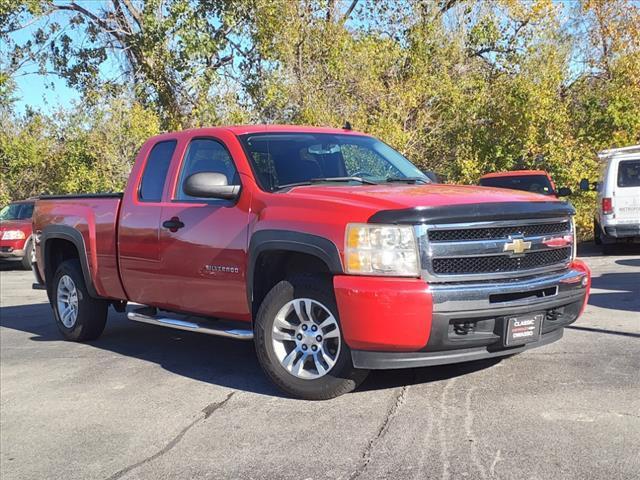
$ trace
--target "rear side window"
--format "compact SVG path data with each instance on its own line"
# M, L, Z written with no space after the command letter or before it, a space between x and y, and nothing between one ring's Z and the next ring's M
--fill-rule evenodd
M139 190L139 199L143 201L160 201L162 198L162 193L173 153L177 143L174 139L173 141L166 141L157 143L152 149L147 160L143 174Z
M618 168L618 176L617 183L618 187L640 187L640 160L631 160L627 161L620 161Z
M204 138L201 138L191 141L184 159L179 179L176 195L176 199L185 200L194 198L183 192L183 182L190 176L197 173L208 172L212 172L224 174L227 178L228 185L237 185L240 183L237 171L230 155L226 148L216 140Z

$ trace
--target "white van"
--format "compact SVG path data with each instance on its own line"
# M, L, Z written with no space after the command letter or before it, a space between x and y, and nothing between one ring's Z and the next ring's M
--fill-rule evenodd
M620 242L640 242L640 145L601 151L598 155L603 162L600 178L596 185L598 193L598 208L594 223L594 237L595 243L604 247ZM582 179L580 186L584 190L589 189L589 183L587 179Z

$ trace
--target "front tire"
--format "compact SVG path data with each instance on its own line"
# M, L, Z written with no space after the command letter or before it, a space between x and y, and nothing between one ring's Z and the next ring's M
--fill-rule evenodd
M300 276L278 282L266 296L259 309L254 327L257 356L265 373L281 390L292 396L309 400L323 400L333 398L353 390L366 378L368 371L353 368L350 351L342 337L336 304L331 284L318 276Z
M79 261L75 259L63 261L57 268L53 281L53 290L51 298L56 324L65 339L78 342L96 339L101 335L105 327L107 317L108 303L104 300L93 298L88 293Z
M33 240L29 239L26 244L24 250L24 255L21 261L21 265L24 270L31 270L32 259L33 255Z

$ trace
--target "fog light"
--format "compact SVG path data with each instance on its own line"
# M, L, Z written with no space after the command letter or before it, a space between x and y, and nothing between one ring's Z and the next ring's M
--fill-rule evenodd
M475 328L475 325L471 322L465 321L467 322L461 323L455 323L453 324L454 332L458 335L466 335L474 332Z

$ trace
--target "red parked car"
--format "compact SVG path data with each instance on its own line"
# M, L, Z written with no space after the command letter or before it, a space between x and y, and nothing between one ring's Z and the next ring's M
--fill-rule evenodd
M11 203L0 210L0 259L19 260L23 268L27 270L31 269L31 262L33 254L32 227L32 216L34 208L35 200L25 200Z
M479 185L483 186L521 190L544 195L551 196L557 198L571 195L571 189L564 187L557 189L554 182L551 177L546 171L540 170L517 170L513 171L497 172L483 175L479 181Z
M561 339L564 327L577 319L587 302L590 279L589 269L576 258L572 205L529 193L477 187L434 184L403 156L376 138L349 130L283 126L246 126L196 129L154 136L141 148L124 193L40 198L34 210L38 287L46 286L57 326L67 339L78 341L96 339L104 330L108 306L124 312L128 301L146 305L126 312L130 320L209 334L254 341L261 366L274 383L293 396L322 400L353 390L370 370L439 365L515 354Z

